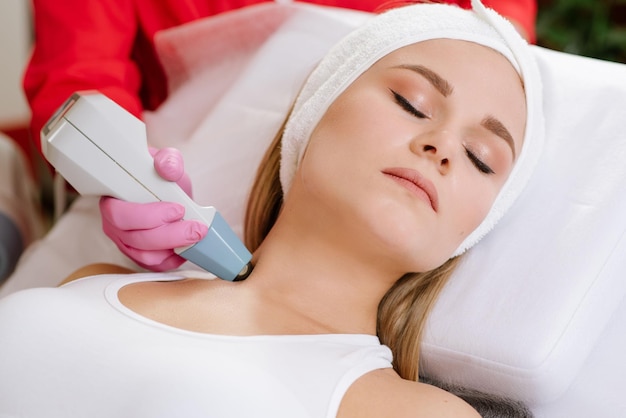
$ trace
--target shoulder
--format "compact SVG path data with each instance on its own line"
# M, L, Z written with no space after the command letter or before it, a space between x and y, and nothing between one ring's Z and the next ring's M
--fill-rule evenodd
M111 264L103 263L93 263L80 268L75 271L68 276L59 283L59 287L63 285L84 277L96 275L107 274L129 274L134 272L127 268L120 266Z
M433 417L446 418L480 418L479 414L466 402L450 393L431 385L402 379L391 369L381 369L369 373L357 380L350 388L342 401L337 418L373 418L393 416L395 418L429 418Z

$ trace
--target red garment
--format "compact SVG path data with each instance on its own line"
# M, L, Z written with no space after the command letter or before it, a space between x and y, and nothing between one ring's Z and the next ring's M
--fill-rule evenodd
M153 110L166 99L167 89L165 77L154 50L153 37L155 32L205 17L268 0L39 0L33 0L34 12L35 44L32 56L24 74L23 86L32 111L31 134L40 150L39 133L44 124L65 99L78 90L97 89L139 117L143 109ZM485 0L484 4L515 20L523 26L533 40L536 9L535 0ZM389 0L308 0L309 3L343 7L367 11L373 11ZM447 1L465 7L469 7L470 0Z

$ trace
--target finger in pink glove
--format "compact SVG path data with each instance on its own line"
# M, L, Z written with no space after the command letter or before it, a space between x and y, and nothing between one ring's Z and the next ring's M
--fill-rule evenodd
M164 271L178 268L185 260L174 252L174 248L182 247L194 244L203 239L209 230L202 222L182 220L184 213L184 206L171 202L158 202L142 204L123 201L110 197L101 197L100 208L103 230L122 252L142 267L154 271ZM173 148L155 149L151 147L150 152L154 159L154 166L158 173L167 180L176 182L187 194L191 195L191 183L189 177L185 172L183 160L179 151Z
M100 202L100 207L103 231L117 246L123 253L145 269L156 271L165 271L179 267L185 260L174 252L174 248L182 247L194 244L205 237L209 228L201 222L182 220L184 213L184 209L180 204L169 202L156 202L143 204L128 202L110 197L101 197Z
M192 192L191 181L184 169L184 164L182 155L179 150L172 148L166 148L158 149L150 147L149 150L154 160L154 166L158 174L164 179L175 182L183 189L188 196L192 197Z

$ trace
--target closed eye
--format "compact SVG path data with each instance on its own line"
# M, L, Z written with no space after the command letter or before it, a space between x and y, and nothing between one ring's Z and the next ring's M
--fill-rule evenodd
M404 97L398 93L391 89L390 90L397 104L403 109L410 114L418 118L422 119L429 118L424 113L418 110Z
M495 174L495 172L485 163L473 153L470 149L466 148L465 147L466 153L467 155L470 160L479 171L485 174Z
M414 107L407 99L392 89L390 89L397 104L404 110L410 114L418 118L427 120L428 116ZM496 174L490 166L489 166L468 148L466 147L466 154L472 163L481 173L488 174Z

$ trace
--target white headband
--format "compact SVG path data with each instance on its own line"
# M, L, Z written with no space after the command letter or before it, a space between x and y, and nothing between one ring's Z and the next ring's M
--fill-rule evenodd
M313 131L330 105L350 84L377 61L386 55L405 46L427 40L444 38L469 41L489 47L499 52L509 60L524 80L527 114L524 141L517 162L485 219L461 244L452 256L460 255L475 244L494 227L521 192L530 177L543 148L544 133L541 80L537 66L529 46L521 37L510 22L492 10L486 8L477 0L472 0L472 11L445 4L418 4L396 8L373 17L334 46L310 75L296 100L293 111L286 125L282 140L280 179L283 191L287 193Z

